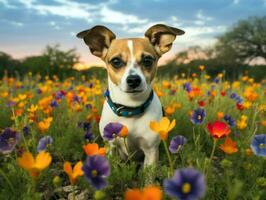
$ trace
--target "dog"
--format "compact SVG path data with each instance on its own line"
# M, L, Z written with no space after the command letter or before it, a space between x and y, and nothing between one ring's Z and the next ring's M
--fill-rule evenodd
M116 35L106 27L99 25L87 30L85 30L77 34L77 37L83 39L86 44L89 48L92 54L100 58L105 62L108 75L108 92L103 106L101 118L99 123L99 127L102 138L104 127L111 122L118 122L128 127L128 134L126 141L128 153L123 138L117 138L114 142L110 142L111 149L117 148L121 157L125 159L129 156L129 152L138 152L139 156L144 155L144 166L150 166L156 164L159 158L159 147L160 141L159 134L154 133L151 129L149 125L151 121L158 121L162 118L163 114L162 106L158 97L152 89L152 82L156 74L158 60L162 55L170 50L174 41L176 36L184 34L183 30L162 24L156 24L148 29L145 33L145 37L141 38L136 38L116 39Z

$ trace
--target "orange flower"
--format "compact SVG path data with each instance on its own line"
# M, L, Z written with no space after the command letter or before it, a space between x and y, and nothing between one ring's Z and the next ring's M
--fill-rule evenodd
M238 151L237 144L237 143L233 141L230 137L227 137L224 143L222 145L221 144L219 148L227 154L232 154L237 152Z
M220 120L224 117L224 113L222 112L217 112L217 119Z
M64 171L68 174L70 181L72 185L76 184L78 177L83 176L82 165L83 165L81 161L77 162L73 168L72 170L71 163L67 161L64 164Z
M167 106L164 110L166 115L169 116L170 116L175 113L176 109L175 106L171 105Z
M128 133L128 128L125 126L124 125L119 133L119 136L122 137L127 137Z
M99 148L98 144L96 143L93 143L89 144L83 146L84 151L88 156L99 155L105 156L106 152L106 150L103 146L103 148Z
M226 136L230 134L231 131L229 127L226 123L220 121L216 121L213 123L208 123L207 127L209 132L213 138L219 139Z
M155 186L148 186L144 188L143 191L142 191L138 189L134 189L128 190L125 192L124 199L127 200L161 200L163 196L163 194L159 187Z
M170 120L166 117L163 117L159 122L155 121L150 122L150 128L155 132L159 133L160 137L162 140L166 140L168 136L168 133L174 128L176 124L176 120L174 119L170 124Z
M36 178L42 170L43 170L49 166L52 160L52 159L51 155L48 152L42 151L36 156L35 160L33 156L30 152L25 152L21 155L23 156L17 159L18 165L28 171L33 178Z
M53 119L52 117L49 117L47 118L42 121L38 123L38 127L41 132L46 132L49 128Z

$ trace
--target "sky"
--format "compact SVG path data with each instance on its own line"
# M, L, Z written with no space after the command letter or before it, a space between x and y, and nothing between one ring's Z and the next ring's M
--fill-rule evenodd
M116 34L117 38L134 37L142 37L147 29L151 26L157 23L162 23L182 29L186 32L185 35L177 37L171 51L163 56L162 60L166 60L179 51L186 49L187 47L196 45L203 46L208 46L213 44L218 36L222 34L239 20L248 18L250 16L261 16L266 15L266 0L160 0L76 0L0 0L0 51L3 51L11 55L15 58L22 58L26 56L41 54L47 44L51 45L60 44L61 48L65 50L75 47L83 62L99 62L99 59L90 54L88 47L79 39L74 36L82 30L88 29L96 25L105 25Z

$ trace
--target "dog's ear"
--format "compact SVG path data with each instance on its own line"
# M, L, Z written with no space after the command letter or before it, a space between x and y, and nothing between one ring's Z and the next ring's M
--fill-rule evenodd
M182 30L172 27L162 24L156 24L148 29L145 33L145 38L146 36L154 47L156 51L160 56L170 50L172 46L172 44L175 39L177 35L183 35L185 32Z
M112 41L112 40L116 38L115 34L110 30L104 26L103 26L97 25L99 26L94 26L93 28L86 30L83 31L77 34L77 37L83 39L86 44L88 45L91 52L93 54L103 59L105 56L110 45Z

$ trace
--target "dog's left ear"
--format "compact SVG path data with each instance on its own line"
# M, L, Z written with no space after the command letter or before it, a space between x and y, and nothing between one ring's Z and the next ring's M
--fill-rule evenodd
M101 58L104 59L105 56L110 45L112 41L112 40L116 38L115 34L109 29L107 27L98 25L99 26L94 26L93 28L86 30L83 31L77 34L77 37L83 39L86 44L88 45L90 50L92 54Z
M146 36L154 47L156 51L160 56L165 53L169 51L171 49L173 41L174 41L177 35L183 35L185 32L183 30L172 27L162 24L156 24L148 29L145 33L145 38Z

